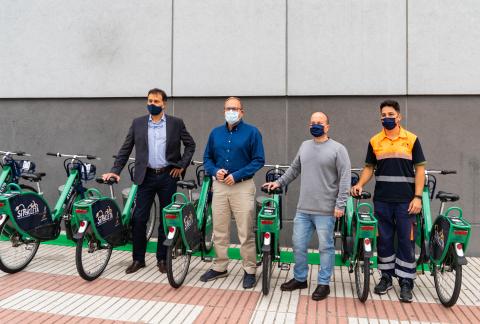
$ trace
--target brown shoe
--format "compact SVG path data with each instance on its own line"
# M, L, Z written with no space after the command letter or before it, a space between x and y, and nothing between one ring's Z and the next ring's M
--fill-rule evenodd
M167 272L166 266L166 262L165 260L161 260L157 262L157 266L159 270L160 274L161 272L162 274Z
M139 270L140 269L145 267L145 263L144 262L142 263L138 261L133 261L131 265L128 267L127 268L125 272L127 273L125 274L130 274L135 272Z
M297 280L293 278L287 282L282 284L280 288L281 288L282 291L294 291L294 290L307 288L308 286L306 281L304 282L297 281Z

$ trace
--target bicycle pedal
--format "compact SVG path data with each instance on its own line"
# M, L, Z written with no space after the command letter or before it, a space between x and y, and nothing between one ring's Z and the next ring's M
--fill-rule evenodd
M278 265L281 270L290 270L290 264L288 263L279 263L279 265Z

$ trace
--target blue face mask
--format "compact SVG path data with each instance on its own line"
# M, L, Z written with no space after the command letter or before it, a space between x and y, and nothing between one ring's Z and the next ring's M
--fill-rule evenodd
M164 109L160 106L158 106L151 104L152 105L147 105L147 109L151 115L155 115L153 116L160 114L163 110Z
M385 129L390 130L394 129L395 128L397 124L396 123L396 118L394 117L386 117L382 119L382 124Z
M324 130L324 126L319 124L315 124L310 127L310 132L312 136L316 137L320 137L324 135L325 134Z

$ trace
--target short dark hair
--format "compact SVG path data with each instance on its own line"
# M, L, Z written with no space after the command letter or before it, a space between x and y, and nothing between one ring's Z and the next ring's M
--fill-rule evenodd
M168 100L167 95L165 91L161 89L157 88L152 88L154 89L149 90L147 96L147 97L151 94L160 94L162 96L162 100L165 102Z
M394 100L384 100L380 105L380 111L385 107L390 107L394 108L397 113L400 113L400 106L398 102Z

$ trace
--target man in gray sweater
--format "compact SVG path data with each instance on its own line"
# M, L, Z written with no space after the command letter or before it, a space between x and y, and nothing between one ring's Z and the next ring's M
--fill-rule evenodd
M290 291L307 287L308 266L307 261L307 250L313 231L316 230L318 236L320 260L321 265L318 275L318 285L312 296L312 300L321 300L327 297L330 292L329 284L335 261L335 252L333 236L335 219L344 215L344 210L349 193L351 181L351 165L347 150L343 145L329 138L328 133L330 127L328 117L323 112L314 112L310 120L310 132L314 138L303 142L291 166L281 178L274 182L265 183L263 186L272 190L276 188L286 186L301 174L300 194L294 221L293 234L292 238L295 258L294 278L280 286L283 291Z

